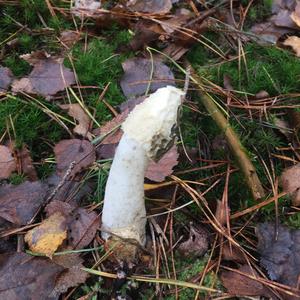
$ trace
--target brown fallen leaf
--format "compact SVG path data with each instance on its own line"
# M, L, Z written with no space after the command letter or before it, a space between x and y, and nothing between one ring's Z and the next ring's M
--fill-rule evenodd
M170 0L163 0L165 1L157 0L146 0L148 1L142 0L131 0L127 1L127 7L131 10L138 12L146 13L159 14L165 14L169 12L172 8L172 1Z
M89 275L88 273L82 270L83 266L83 259L80 258L78 254L67 254L65 255L58 255L53 257L52 260L55 263L65 268L65 270L58 277L56 281L55 288L53 292L55 294L58 296L63 293L67 291L70 287L75 287L85 282Z
M81 249L85 247L90 244L90 243L94 238L96 234L100 227L100 217L93 211L89 212L87 209L79 208L74 212L73 219L69 224L69 229L70 233L69 238L69 244L75 249Z
M13 300L27 299L34 300L42 300L40 299L55 300L59 298L52 294L55 287L55 283L58 275L65 269L46 258L34 257L21 252L17 252L15 253L8 253L0 255L0 299Z
M164 181L165 178L173 173L173 168L178 164L178 160L179 154L176 145L173 145L170 149L170 150L166 152L158 162L150 161L145 176L146 177L151 180L156 182L160 182Z
M25 236L25 240L28 244L31 251L44 254L51 258L53 254L63 242L67 237L67 230L66 217L62 213L58 212L46 219L39 225L28 231Z
M146 98L146 96L138 96L140 97L132 98L131 98L124 102L119 105L119 108L121 112L125 112L127 109L130 113L135 107L135 106L143 102Z
M73 2L73 6L71 10L71 13L79 17L83 17L87 15L89 16L93 16L94 11L96 14L97 10L101 7L101 1L89 0L76 0Z
M300 2L298 1L296 5L295 9L292 13L290 17L291 17L291 19L295 22L298 27L300 27Z
M80 32L70 30L66 30L62 32L61 33L59 39L63 45L67 47L67 48L71 48L76 42L80 40L81 36Z
M261 223L256 228L256 233L258 240L257 250L261 256L260 263L267 271L270 279L292 287L297 287L299 283L300 269L300 229L291 229L286 226L280 225L276 228L275 224L271 223Z
M265 44L265 42L269 43L276 44L279 39L284 35L290 32L290 29L286 28L278 27L271 21L269 19L269 21L262 23L256 24L251 28L251 32L252 32L260 37L259 43L261 44Z
M150 20L139 20L135 25L133 29L134 30L134 34L133 38L130 42L129 44L133 51L137 51L137 50L141 49L152 42L156 41L161 35L165 34L165 32L162 27L158 24L153 22Z
M291 36L287 38L283 43L285 46L289 46L292 47L292 48L296 54L297 57L300 57L300 38L296 36Z
M243 264L247 263L247 261L245 257L245 255L242 250L241 250L237 247L233 245L230 246L228 242L227 242L223 244L222 251L222 259L225 260L229 261L233 261L237 263Z
M170 19L164 20L161 22L161 26L165 31L168 35L172 34L178 30L179 28L181 29L183 25L187 23L187 21L191 19L193 17L193 13L191 11L184 8L182 8L176 10L174 15L172 15Z
M0 66L0 93L2 92L6 92L8 89L10 85L14 78L12 73L10 69L5 67Z
M250 278L237 272L227 270L221 273L221 279L222 283L227 290L230 295L235 296L261 296L270 297L270 293L268 289L264 285L258 281ZM243 265L238 268L238 271L243 273L247 275L253 276L259 279L260 277L258 273L254 269L247 265Z
M300 204L300 184L299 180L300 176L300 163L297 164L287 169L285 169L280 178L281 180L281 184L283 188L284 191L290 194L292 198L292 202L294 206L299 206Z
M25 225L34 217L38 210L45 200L45 196L47 192L47 186L38 181L34 182L27 182L27 181L17 186L11 185L4 185L0 187L0 217L1 217L10 222L19 225Z
M187 241L183 242L179 245L178 250L184 257L198 257L202 256L207 252L209 244L208 237L208 232L202 227L198 226L194 226L191 224L190 226L189 237Z
M276 26L285 28L296 29L297 27L296 25L291 18L291 11L287 9L282 9L276 14L269 19L276 25Z
M67 220L68 238L68 245L74 249L81 249L89 245L96 235L97 231L100 227L100 217L96 213L92 211L90 212L83 208L79 208L75 206L65 202L59 201L53 201L49 203L45 209L48 215L55 214L59 212L65 216Z
M101 142L101 144L114 144L119 143L120 140L123 134L123 132L120 127L127 117L129 113L128 109L119 114L111 120L109 121L98 129L94 130L94 134L98 135L99 136L103 136L107 135Z
M230 212L227 206L227 209L224 201L217 200L217 206L215 214L215 218L218 220L221 225L225 225L227 222L227 215L230 215Z
M46 53L42 51L37 51L30 54L20 56L26 61L33 66L33 69L29 75L13 82L12 87L12 91L16 93L22 92L44 96L46 98L50 98L58 92L63 90L69 86L75 83L75 78L74 73L63 65L63 58L59 57L55 58Z
M38 180L38 178L37 173L33 165L29 150L28 149L26 145L24 144L21 149L16 149L15 151L17 160L17 164L19 172L19 173L23 173L27 177L29 181L34 181Z
M63 140L56 144L54 148L55 155L57 164L56 170L59 175L63 176L70 166L72 162L76 162L71 172L70 177L71 177L93 164L96 158L95 151L94 147L89 141L76 139L70 139L68 140Z
M55 172L43 182L48 185L48 189L47 198L52 194L54 190L56 190L54 195L51 199L51 203L56 200L62 200L72 205L76 205L78 203L89 194L91 194L95 189L95 183L87 181L83 182L77 178L65 180ZM57 185L61 185L59 189L57 191Z
M173 74L169 67L157 59L153 61L153 74L152 78L150 78L152 66L152 63L150 59L145 59L136 57L126 60L122 65L124 72L123 76L120 83L122 90L124 94L127 98L134 98L138 96L144 95L147 90L149 83L150 79L151 81L149 92L155 92L159 88L164 87L168 85L175 85L175 79Z
M0 145L0 180L9 178L11 174L15 171L16 171L17 167L13 154L10 148L6 146L2 145Z
M83 136L84 138L88 138L88 140L92 140L92 134L89 132L91 124L91 120L90 118L84 110L78 103L73 103L75 104L65 104L59 105L63 110L67 110L67 113L78 121L78 124L74 127L73 131L77 134Z

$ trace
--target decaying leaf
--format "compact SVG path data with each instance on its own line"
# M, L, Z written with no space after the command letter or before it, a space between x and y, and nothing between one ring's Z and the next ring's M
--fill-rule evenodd
M139 12L157 14L165 14L169 12L171 10L172 6L172 1L170 0L163 0L165 1L157 0L129 0L127 3L127 7L131 10Z
M70 232L69 239L69 243L73 248L77 249L81 249L87 246L94 238L98 229L100 228L100 217L96 213L92 211L90 212L82 208L78 208L74 213L73 217L73 221L69 223L69 228Z
M229 293L234 296L262 296L269 297L270 293L264 285L258 281L250 278L237 272L231 271L223 271L221 274L222 283ZM258 279L260 278L259 274L251 267L247 265L243 265L238 268L239 272L252 276Z
M15 170L16 172L17 166L15 160L11 151L9 147L2 145L0 145L0 180L3 179L7 179Z
M223 244L222 251L222 258L223 260L232 261L243 264L247 263L247 261L245 257L245 255L242 250L237 247L238 246L231 245L227 242Z
M15 151L17 160L17 164L19 172L25 174L29 181L34 181L38 180L38 178L37 173L33 165L29 150L28 149L26 145L24 144L21 149L16 149Z
M75 179L70 179L63 181L63 176L59 176L56 172L49 177L44 181L48 186L48 190L47 197L51 195L54 190L56 190L55 195L53 196L51 201L49 205L53 203L56 200L63 200L69 204L74 205L80 203L81 199L94 191L94 182L85 181L83 184L81 180ZM57 191L55 188L63 182L63 183Z
M42 51L38 51L30 54L22 55L21 58L22 58L33 66L33 69L29 75L13 82L12 87L12 91L16 93L23 92L30 94L34 94L43 96L48 98L54 95L58 92L63 90L67 87L75 83L75 78L74 73L63 65L63 57L56 58L52 57L48 54Z
M78 121L78 124L74 127L73 132L84 137L86 137L90 140L92 140L92 136L90 132L89 133L91 122L91 120L87 113L84 110L78 103L73 103L75 104L64 104L59 106L64 110L67 110L67 113Z
M129 112L129 110L127 109L118 115L98 129L95 130L94 133L101 136L106 136L101 142L101 144L118 144L123 134L123 132L120 127L127 117Z
M52 257L53 254L63 242L67 236L67 230L66 217L61 213L57 212L48 218L44 220L41 224L27 232L25 236L25 240L28 244L31 251L44 254L47 256Z
M165 32L162 27L158 24L153 22L150 20L139 20L135 25L134 29L134 33L135 33L133 38L130 42L130 47L131 45L132 50L137 51L137 50L142 48L152 42L158 40L159 36L165 34Z
M35 182L25 182L21 184L16 186L12 185L5 185L0 187L0 217L1 217L10 222L19 225L26 225L35 215L38 210L45 200L45 196L47 192L47 186L37 181Z
M83 261L78 254L69 254L65 255L54 256L52 259L53 262L65 268L65 271L62 272L57 279L56 282L55 288L53 292L58 296L62 293L66 292L70 287L74 287L85 282L89 275L88 273L80 269L84 267L83 265Z
M291 18L299 28L300 26L300 2L298 1L296 5L295 9L292 13L290 17L291 17Z
M228 210L228 206L226 209L226 205L224 201L217 200L217 206L215 214L215 218L218 220L221 225L225 225L227 222L227 215L230 215L230 211Z
M5 67L0 66L0 93L2 92L6 92L10 85L13 80L13 75L10 69Z
M291 36L287 38L283 43L285 46L289 46L292 47L292 48L296 54L297 57L300 57L300 38L296 36Z
M70 166L72 162L76 163L71 171L70 177L75 176L74 175L93 164L96 158L95 155L95 151L93 145L89 141L76 139L70 139L68 140L63 140L56 144L54 149L57 165L57 171L59 175L63 176Z
M196 227L191 224L190 227L189 236L188 240L184 242L179 245L178 250L183 256L188 257L198 257L202 256L207 252L209 244L208 237L208 232L202 227L198 226Z
M256 228L256 232L258 239L257 249L261 256L260 263L268 272L270 279L294 287L298 286L298 281L300 274L300 253L299 249L300 241L300 230L294 230L280 224L277 229L274 223L261 223Z
M156 182L160 182L164 180L165 178L173 173L173 167L177 165L178 161L179 153L178 153L176 145L172 146L170 150L166 152L158 162L150 161L145 176L146 177L151 180Z
M74 249L81 249L87 246L95 237L96 233L100 226L100 218L96 213L92 211L90 213L87 209L77 207L61 201L53 201L49 203L45 209L48 215L55 214L59 212L65 216L67 220L68 238L68 245Z
M261 39L262 40L258 42L265 44L262 42L264 41L268 43L276 44L280 37L290 32L290 29L278 27L272 22L271 21L267 21L267 22L256 24L251 28L251 32L252 32L260 37Z
M59 38L62 44L67 47L70 48L78 41L80 40L81 34L79 32L70 30L66 30L62 32L61 31L60 37L61 38Z
M151 83L149 91L150 93L154 92L159 88L164 87L168 85L175 85L175 81L174 76L170 68L160 61L158 60L154 60L153 63L149 59L137 58L131 58L124 62L122 65L124 72L124 74L120 82L122 90L124 94L127 98L134 98L138 96L144 95L148 87L150 81ZM153 75L151 79L152 70L152 65L153 67Z
M289 33L293 33L293 31L299 28L297 25L299 14L300 9L296 3L298 3L294 0L282 1L284 0L274 0L272 6L272 11L273 15L264 23L256 24L252 27L251 31L260 36L264 40L275 44L279 39L281 37Z
M121 112L125 112L127 109L130 113L135 107L135 106L143 102L146 98L146 96L140 96L140 97L128 99L128 100L124 102L119 105L119 108Z
M290 194L292 198L293 205L298 206L300 205L300 184L299 180L300 176L300 163L298 164L286 169L282 174L281 177L281 183L284 191Z
M54 263L49 259L45 258L35 257L19 252L14 253L8 253L0 255L0 299L13 300L25 299L38 300L44 299L51 300L55 300L59 298L52 294L55 287L55 283L58 275L64 270L64 268Z
M89 13L89 17L94 12L101 7L101 1L93 0L75 0L73 3L74 5L71 11L73 14L79 17L83 17L88 13Z

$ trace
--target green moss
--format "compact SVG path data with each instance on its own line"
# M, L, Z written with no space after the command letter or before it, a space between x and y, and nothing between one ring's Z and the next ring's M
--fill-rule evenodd
M300 80L298 71L300 67L300 60L292 55L287 51L275 47L261 46L249 43L244 48L246 55L247 67L242 63L242 69L239 71L238 61L223 62L215 67L206 67L213 59L203 61L197 56L210 56L209 51L202 46L196 46L189 55L190 60L199 72L207 78L222 86L224 75L230 76L232 85L235 89L254 94L262 90L266 91L271 95L277 95L280 93L290 93L299 91L300 85ZM213 62L218 62L217 57Z
M120 31L115 37L113 44L105 40L94 38L90 40L86 52L83 48L83 45L79 44L75 46L72 52L72 58L79 80L82 85L91 85L96 86L103 90L108 83L110 83L109 87L105 95L105 99L110 105L115 106L119 104L125 100L118 83L123 71L121 64L125 59L125 55L115 53L116 48L125 41L127 41L130 37L127 31ZM99 92L91 92L91 93L84 95L84 102L90 107L95 108L96 114L96 118L101 122L111 119L111 114L105 105L101 101L99 104ZM70 62L66 60L65 64L69 67L73 66ZM112 34L110 30L109 35Z
M195 259L185 259L181 256L177 256L175 262L175 268L178 273L177 280L185 281L189 281L195 276L199 275L204 269L207 262L207 257ZM179 291L179 299L187 300L194 299L196 294L196 290L188 288ZM212 287L213 283L215 280L215 274L211 272L204 277L203 285L207 287ZM164 299L171 300L175 299L175 296L171 295L169 296L165 296ZM205 297L206 293L202 291L200 293L200 297ZM220 281L216 280L217 289L221 287L219 282Z
M40 108L36 107L29 103L27 104L23 102L20 98L1 100L0 111L0 134L2 135L7 128L9 128L11 134L18 145L27 144L29 147L30 152L34 161L38 161L52 154L52 149L50 145L56 143L64 137L67 137L66 132L54 121L47 116ZM48 164L44 165L38 166L38 173L43 177L51 172L51 168ZM48 103L43 103L47 105L52 111L59 112L57 107ZM10 120L12 120L13 125L12 125Z

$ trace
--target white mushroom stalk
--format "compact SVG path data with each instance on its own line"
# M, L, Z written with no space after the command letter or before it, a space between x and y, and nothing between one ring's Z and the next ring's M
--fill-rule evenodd
M175 134L174 129L177 122L177 113L184 94L183 90L170 86L159 89L148 97L144 102L136 106L126 119L122 126L124 133L117 149L110 171L106 186L102 219L102 237L106 240L112 236L118 237L122 239L129 239L137 241L140 245L144 245L146 240L145 230L146 220L146 213L144 197L144 176L150 159L156 159L159 152L166 148L175 138Z

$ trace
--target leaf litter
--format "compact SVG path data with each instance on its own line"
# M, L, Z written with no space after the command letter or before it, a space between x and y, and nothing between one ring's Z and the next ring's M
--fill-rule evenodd
M40 221L33 229L24 229L25 239L31 251L42 253L51 258L30 256L22 252L6 253L0 258L1 266L0 298L15 299L21 293L32 299L56 299L71 288L84 283L87 278L87 273L82 271L83 263L90 263L78 254L55 255L57 251L74 251L102 241L97 234L101 224L97 205L83 208L82 203L93 189L86 183L81 187L86 170L101 167L101 163L96 162L96 150L98 159L112 158L122 134L120 126L132 109L144 100L145 94L150 93L165 85L175 85L175 77L170 68L161 60L155 56L151 59L136 57L123 62L124 75L121 80L121 86L124 94L128 101L119 106L120 114L110 121L94 131L89 117L78 103L60 105L77 122L73 132L83 138L63 140L54 146L56 169L54 173L46 179L39 181L26 144L21 149L12 151L4 145L0 148L0 175L6 180L13 172L24 173L31 182L27 181L17 186L5 183L0 186L0 212L2 232L7 233L6 229L19 230L20 226L25 226ZM277 235L274 223L257 225L258 244L257 249L260 255L260 267L253 264L249 265L249 256L237 246L226 240L221 248L221 281L231 296L262 296L273 299L277 297L265 281L262 272L271 280L296 288L299 271L297 252L299 245L298 237L299 231L279 225ZM182 8L179 1L123 1L123 6L118 4L112 8L110 19L128 27L135 34L130 43L133 49L137 50L154 43L158 43L165 54L172 48L176 53L172 58L180 59L194 42L194 38L209 26L216 26L216 20L211 20L208 26L202 13L219 18L219 12L210 4L206 7L193 0ZM30 75L13 81L12 90L16 93L26 93L43 96L48 100L71 85L75 83L75 76L71 70L63 66L63 56L48 55L44 50L21 56L33 66ZM257 24L251 30L266 40L286 46L291 46L298 56L299 4L295 1L279 1L273 1L272 16L265 23ZM202 256L211 247L206 230L190 226L188 241L181 242L175 247L183 256L194 257ZM167 182L163 182L173 171L174 167L178 164L179 156L176 147L172 147L158 163L150 162L146 177L155 182L162 182L152 186L162 187ZM83 20L87 15L100 20L103 14L101 1L75 1L76 8L71 10ZM281 178L283 190L290 194L293 200L293 205L298 205L297 165L282 174ZM180 181L180 187L172 188L173 196L168 194L168 200L172 198L172 204L168 207L172 211L177 200L176 193L182 189L195 196L200 190L190 188L191 181ZM60 41L68 51L81 38L79 33L71 31L61 33ZM14 77L9 69L0 67L0 88L6 93ZM225 213L225 202L214 199L218 213L214 216L222 226L226 223L225 216L230 214L230 209ZM151 246L165 254L166 245L158 239L159 243ZM228 92L234 94L230 80L224 77L224 85ZM104 138L95 146L92 142L93 134ZM8 244L3 249L16 249L16 244ZM223 264L225 260L237 268L232 269ZM163 263L168 269L168 260L158 256ZM268 99L270 94L264 94L258 101ZM251 243L252 249L257 246L251 238L246 241ZM163 206L165 199L153 199ZM193 30L187 36L181 32L189 29ZM170 237L177 232L170 226ZM169 230L167 221L161 228ZM242 14L234 4L233 11ZM287 299L287 293L280 293L283 299ZM210 207L205 207L206 213L210 213ZM205 200L201 194L200 200L205 204ZM202 153L195 161L202 160ZM174 249L167 248L167 255ZM218 234L226 234L219 228ZM248 227L242 230L248 234ZM165 295L163 287L160 295ZM150 17L146 14L158 14Z

